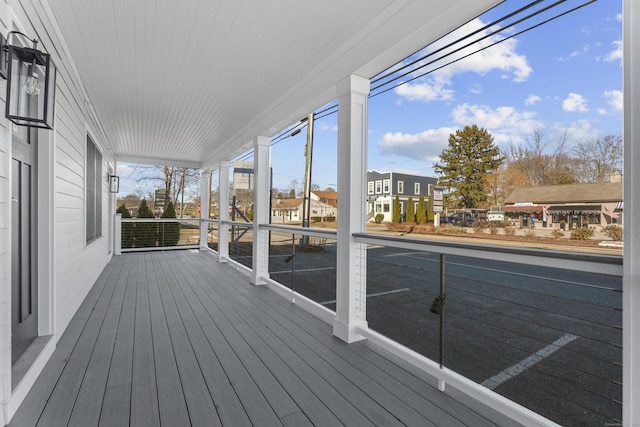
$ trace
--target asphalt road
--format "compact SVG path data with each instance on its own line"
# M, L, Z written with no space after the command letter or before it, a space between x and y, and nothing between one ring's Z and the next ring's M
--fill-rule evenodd
M614 424L621 421L621 371L622 279L608 276L450 256L445 258L445 288L443 365L563 425L597 425ZM434 360L439 362L439 316L428 311L439 291L440 255L431 253L376 247L368 249L367 270L367 320L371 328ZM272 278L306 296L335 310L335 242L327 239L321 251L305 252L296 247L296 257L286 262L291 246L273 250L270 260L270 273Z

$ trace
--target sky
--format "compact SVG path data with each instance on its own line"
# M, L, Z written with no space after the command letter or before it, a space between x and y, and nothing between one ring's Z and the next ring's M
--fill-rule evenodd
M415 72L397 80L405 83L379 95L374 89L368 103L368 169L434 176L433 166L446 146L449 135L467 125L475 124L490 131L497 145L502 148L510 144L526 144L536 130L544 131L544 141L551 145L563 135L567 136L569 145L610 135L622 135L622 0L600 0L522 34L517 33L554 15L577 6L585 1L567 0L562 6L525 22L506 28L509 24L535 9L479 32L473 38L485 36L501 27L502 31L448 57L447 61L460 60L421 77ZM315 120L312 183L323 189L337 186L337 115L320 113ZM306 128L299 135L282 139L272 146L273 187L283 190L288 189L295 181L301 186L304 173ZM395 67L399 67L473 31L480 29L529 1L509 0L450 34ZM473 50L509 36L513 37L470 56L461 58ZM421 70L431 70L444 63L437 62ZM240 156L241 160L252 160L249 154ZM121 192L128 190L126 181ZM124 171L130 165L122 165Z

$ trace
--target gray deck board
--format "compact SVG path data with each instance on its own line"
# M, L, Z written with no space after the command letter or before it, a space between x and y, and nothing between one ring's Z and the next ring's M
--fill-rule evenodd
M446 425L486 426L495 424L475 405L469 405L435 389L428 379L384 357L374 347L361 343L348 345L333 337L331 327L265 288L250 285L247 276L215 261L211 254L194 251L178 251L162 253L137 253L114 257L91 290L60 340L50 361L12 420L10 426L120 426L199 425L260 426L283 425L289 426Z

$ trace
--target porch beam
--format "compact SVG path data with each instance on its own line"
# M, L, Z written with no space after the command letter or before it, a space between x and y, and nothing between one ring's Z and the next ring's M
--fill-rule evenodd
M365 338L356 332L356 328L367 328L366 315L366 245L355 241L353 234L366 232L365 221L367 146L367 107L370 84L369 80L356 75L352 75L337 84L338 112L338 206L337 239L336 316L333 325L333 333L339 338L349 343Z
M258 227L261 224L268 224L270 215L270 189L271 185L270 178L270 156L271 138L266 136L258 136L253 139L254 153L254 176L255 180L253 202L253 213L252 274L251 282L255 285L261 285L266 284L269 277L269 230Z
M640 350L640 265L637 261L640 257L640 198L638 194L640 188L640 126L637 119L640 113L637 103L640 98L640 86L637 79L640 74L640 19L640 4L635 0L623 0L623 79L624 107L623 111L624 131L624 243L623 266L623 426L640 425Z
M229 192L230 180L229 175L230 165L230 161L219 161L219 189L218 193L219 197L218 204L219 208L218 223L218 258L219 262L227 262L229 259L229 226L225 222L229 220L229 214L228 210L229 202Z

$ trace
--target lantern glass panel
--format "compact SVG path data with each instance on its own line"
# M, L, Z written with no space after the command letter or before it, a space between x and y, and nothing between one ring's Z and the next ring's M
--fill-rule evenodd
M7 103L6 108L6 116L13 122L19 125L53 129L53 124L55 101L55 67L50 59L49 55L33 49L14 46L10 46L9 51ZM32 84L28 83L30 78L38 79Z

